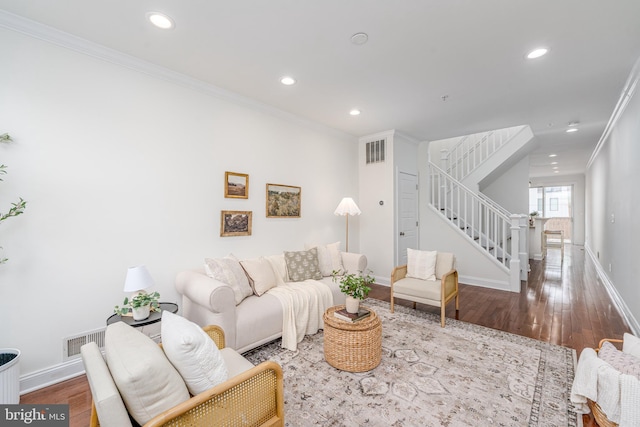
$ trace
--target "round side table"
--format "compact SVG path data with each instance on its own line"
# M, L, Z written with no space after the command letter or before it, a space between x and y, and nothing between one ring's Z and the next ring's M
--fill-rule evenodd
M107 326L118 321L122 321L129 325L133 327L141 327L153 324L159 322L161 319L163 309L175 314L178 310L178 305L174 303L162 302L158 304L161 310L161 311L155 311L151 312L148 318L143 320L135 321L132 316L121 316L118 314L114 314L109 317L106 322Z
M345 305L328 308L323 316L324 324L324 355L327 362L332 366L338 369L351 372L362 372L372 370L380 364L382 351L381 343L382 339L382 325L380 319L374 311L366 307L371 313L367 318L354 322L346 321L336 318L333 313L345 307Z

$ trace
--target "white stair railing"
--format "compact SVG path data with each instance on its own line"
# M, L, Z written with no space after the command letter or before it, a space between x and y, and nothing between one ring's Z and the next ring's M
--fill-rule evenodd
M508 128L487 132L468 135L460 139L456 144L443 154L442 159L443 169L456 180L461 181L478 167L515 135L521 131L525 126L517 126Z
M434 164L429 162L431 179L430 204L446 218L499 263L509 270L513 253L518 260L519 243L520 239L512 239L512 216L503 208L498 208L496 202L490 202L488 198L480 196L460 183L456 179ZM517 262L518 273L520 277L519 262ZM512 247L515 242L516 248Z

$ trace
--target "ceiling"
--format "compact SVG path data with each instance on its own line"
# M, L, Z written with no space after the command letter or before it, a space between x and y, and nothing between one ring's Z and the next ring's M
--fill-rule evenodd
M183 1L157 0L0 0L1 9L170 69L306 119L358 136L394 129L419 141L435 140L521 124L530 124L539 144L531 156L531 177L554 175L550 161L557 161L557 175L583 173L587 162L607 124L640 51L640 0L407 0L385 1L359 0L248 0L226 1L200 0ZM173 29L163 31L150 25L145 16L150 11L161 11L176 21ZM548 54L536 60L525 59L527 52L539 46L551 48ZM351 44L351 36L360 31L370 36L364 45ZM283 86L278 79L289 74L298 80L294 86ZM570 122L579 121L577 133L565 133ZM363 112L355 117L348 113L354 107Z

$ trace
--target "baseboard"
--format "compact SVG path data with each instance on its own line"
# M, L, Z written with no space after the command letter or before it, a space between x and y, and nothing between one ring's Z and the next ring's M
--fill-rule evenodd
M374 275L376 285L377 284L386 285L386 286L390 286L390 277L386 276L376 276Z
M598 262L597 258L588 245L584 245L585 251L592 260L596 270L598 277L604 285L607 292L618 310L629 326L634 336L640 336L640 324L636 318L633 315L628 307L607 275L602 265Z
M20 376L20 395L24 394L55 384L81 375L85 372L82 360L80 357L73 360L67 361L57 365L24 375Z
M471 276L459 275L459 283L463 284L488 288L506 291L512 292L508 281L502 281L480 278Z

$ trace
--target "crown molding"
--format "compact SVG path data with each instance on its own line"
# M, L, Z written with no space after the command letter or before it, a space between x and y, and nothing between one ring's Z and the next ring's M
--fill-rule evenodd
M626 108L628 103L634 94L640 79L640 58L638 58L633 67L622 91L619 99L609 120L602 135L599 140L586 166L587 171L590 168L602 148L607 141L610 134L613 129Z
M133 70L165 81L185 87L210 96L263 112L268 114L306 127L322 133L331 134L340 138L347 138L357 143L356 136L307 119L253 99L202 81L186 75L107 47L59 30L54 28L6 11L0 10L0 27L16 32L101 60Z

